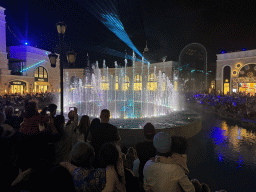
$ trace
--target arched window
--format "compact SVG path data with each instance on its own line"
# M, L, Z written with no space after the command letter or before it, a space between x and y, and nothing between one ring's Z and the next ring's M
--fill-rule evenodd
M135 91L139 91L142 90L142 78L138 73L136 76L135 74L134 81L134 89Z
M129 87L129 78L130 77L126 76L124 77L123 78L122 90L124 91L127 91Z
M157 78L155 74L151 73L148 77L147 88L147 90L152 91L156 91L157 89Z
M37 93L43 93L47 91L48 89L49 84L48 81L48 74L45 68L41 66L40 66L36 68L34 76L35 78L34 87L34 91Z
M106 76L102 76L101 78L102 82L100 85L101 90L109 90L109 81L107 77Z
M36 67L35 73L34 77L35 75L35 81L39 81L48 82L48 74L45 68L41 66L40 65L37 69Z
M223 69L223 90L224 94L228 94L226 93L230 92L230 82L231 70L230 66L225 66Z

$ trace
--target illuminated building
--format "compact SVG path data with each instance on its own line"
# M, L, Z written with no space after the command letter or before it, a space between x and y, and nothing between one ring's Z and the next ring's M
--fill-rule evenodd
M5 23L6 25L5 17L4 8L0 7L0 94L29 93L33 92L38 93L49 91L59 91L59 67L51 68L48 56L50 52L30 46L26 43L20 46L14 46L8 47L8 51L6 48L6 30Z
M241 51L231 52L229 53L217 54L217 58L216 81L216 90L221 93L227 94L229 92L243 92L248 94L255 95L256 91L256 50L243 50Z
M18 46L11 46L6 49L6 25L4 8L0 7L0 94L11 94L18 93L22 94L27 93L58 92L60 91L60 79L59 58L57 61L57 68L52 68L48 57L49 51L44 50L30 46L29 43ZM118 68L109 68L107 73L103 72L106 68L99 69L101 70L101 84L100 88L103 90L130 91L132 90L137 91L141 91L146 89L153 93L160 87L164 90L165 88L165 82L158 82L157 77L160 71L172 81L173 71L173 67L177 65L177 62L173 61L168 61L156 63L142 63L141 61L135 60L134 66L130 66L125 69L119 66L124 66L124 63L120 63ZM70 82L69 89L76 89L80 79L85 80L84 75L87 74L86 69L64 69L64 83ZM148 55L147 54L148 51L147 44L144 53L147 59ZM86 82L82 82L84 87L88 88L92 85L87 85ZM135 49L130 42L129 45ZM120 76L120 73L124 73L124 75ZM104 75L109 73L109 76ZM127 57L131 59L131 56Z

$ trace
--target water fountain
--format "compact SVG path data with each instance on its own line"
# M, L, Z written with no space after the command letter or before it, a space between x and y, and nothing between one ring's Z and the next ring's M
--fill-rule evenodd
M119 128L126 129L137 129L142 127L145 122L152 122L156 128L167 128L186 125L192 122L192 120L198 116L182 109L181 96L175 91L172 80L164 73L159 70L158 73L155 65L150 74L150 63L144 64L143 62L136 65L142 66L140 67L136 66L134 53L133 55L132 67L128 68L126 58L124 67L120 68L115 61L115 67L111 73L103 60L103 69L100 69L98 62L92 67L93 69L91 73L85 73L83 79L75 78L71 81L67 71L65 83L64 106L65 113L67 113L70 107L77 107L79 115L87 115L91 117L99 117L101 109L110 109L111 114L111 118L110 122Z

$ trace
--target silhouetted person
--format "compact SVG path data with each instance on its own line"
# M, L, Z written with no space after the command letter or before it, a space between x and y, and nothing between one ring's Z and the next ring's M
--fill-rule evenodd
M101 111L100 120L101 118L101 123L95 126L90 129L91 138L91 142L90 142L93 147L95 151L95 158L93 166L97 167L101 167L100 163L99 162L99 151L101 147L104 143L111 142L116 142L120 141L120 137L118 133L117 127L109 123L110 115L110 111L106 109L104 109Z
M14 116L14 111L13 107L10 106L5 108L5 113L6 117L5 124L7 124L13 127L14 129L19 130L21 122L22 122L22 118L18 116Z
M156 150L153 144L153 139L156 133L155 134L155 129L153 125L150 123L148 123L143 127L144 131L144 136L146 139L146 141L140 142L136 144L136 147L137 155L139 159L139 178L142 183L143 181L143 170L144 166L149 159L156 156Z

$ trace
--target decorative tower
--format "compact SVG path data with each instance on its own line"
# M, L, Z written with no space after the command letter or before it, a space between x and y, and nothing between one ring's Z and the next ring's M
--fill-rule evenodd
M6 27L5 12L4 14L5 8L1 7L0 8L0 75L8 75L10 74L10 70L8 70L8 62L6 48Z
M147 45L147 40L146 42L146 47L144 49L144 53L148 52L149 51Z
M151 58L148 47L147 46L147 40L146 43L146 47L145 47L143 52L143 56L146 61L151 62Z

